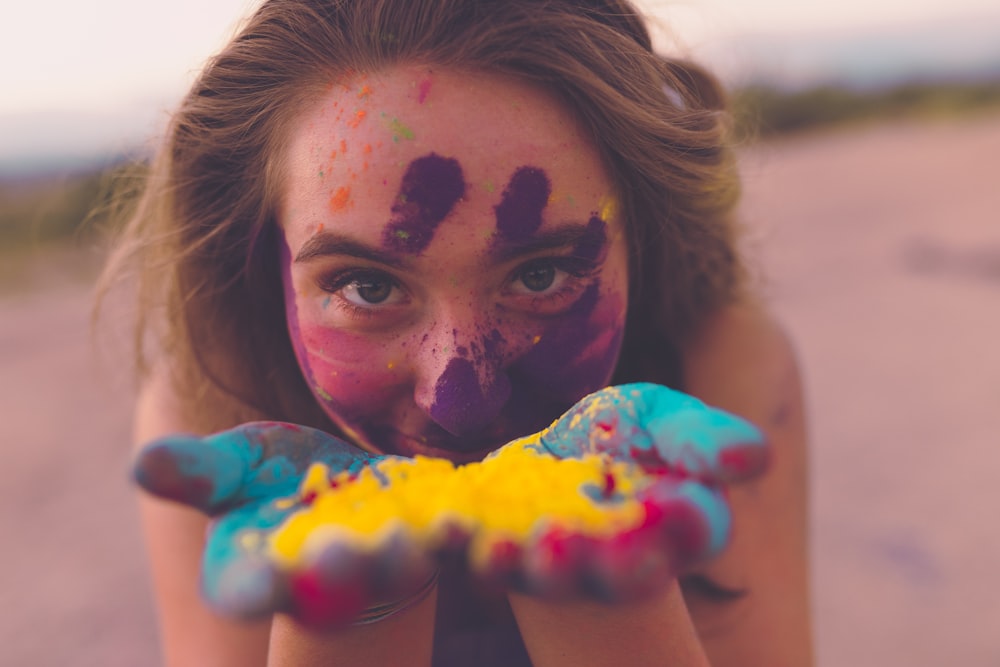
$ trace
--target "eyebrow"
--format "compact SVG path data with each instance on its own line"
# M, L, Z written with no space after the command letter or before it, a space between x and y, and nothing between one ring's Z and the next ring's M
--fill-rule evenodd
M309 238L295 256L294 262L298 263L329 255L343 255L389 265L398 265L405 260L397 253L386 251L363 243L344 235L328 231L321 231Z
M498 240L498 247L491 254L498 263L503 263L531 253L571 246L575 246L593 233L587 225L570 221L552 229L533 234L530 238L522 241L510 241Z

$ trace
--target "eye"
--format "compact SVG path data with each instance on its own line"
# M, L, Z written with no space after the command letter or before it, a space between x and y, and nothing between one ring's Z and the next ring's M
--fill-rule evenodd
M387 306L405 301L406 295L396 279L387 273L375 270L347 270L321 279L319 284L324 291L337 296L348 306L365 309L377 306Z
M555 267L550 264L529 267L522 272L519 277L520 283L531 292L543 292L554 284L557 274Z
M357 305L373 305L380 304L389 299L395 286L390 280L375 278L365 278L363 279L355 279L345 285L342 289L343 296L348 301Z

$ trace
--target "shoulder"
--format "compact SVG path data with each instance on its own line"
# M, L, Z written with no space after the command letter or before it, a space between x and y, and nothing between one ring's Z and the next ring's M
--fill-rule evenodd
M731 305L714 314L683 351L685 390L708 403L744 417L764 431L772 451L770 468L764 476L732 488L729 497L733 518L733 535L726 553L694 574L693 580L710 582L692 587L687 603L714 665L810 664L811 636L809 613L807 528L808 508L806 427L799 368L791 338L766 307L756 301Z
M723 307L711 316L682 350L685 389L708 402L741 414L763 427L779 425L801 397L800 371L791 338L770 311L759 301L747 301Z

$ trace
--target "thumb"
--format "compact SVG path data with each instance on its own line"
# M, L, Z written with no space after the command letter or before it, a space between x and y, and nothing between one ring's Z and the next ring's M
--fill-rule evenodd
M133 465L133 476L138 485L154 495L190 506L210 515L214 515L251 498L262 496L263 486L268 487L271 496L293 492L299 477L296 466L284 456L266 459L261 444L248 438L245 428L241 427L206 437L187 435L172 435L154 441L140 451ZM262 467L266 469L266 475L261 475Z
M334 471L355 470L378 458L340 439L317 429L280 422L251 422L210 436L178 435L164 437L149 444L139 453L133 467L133 477L140 487L157 496L185 504L212 516L252 500L265 500L293 493L311 462L324 462Z

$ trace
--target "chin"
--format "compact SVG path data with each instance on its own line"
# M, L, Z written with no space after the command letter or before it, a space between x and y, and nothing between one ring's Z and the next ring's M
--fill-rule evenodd
M487 455L522 435L514 432L500 432L495 429L466 436L455 436L434 425L415 436L406 434L392 426L383 424L366 428L346 428L345 431L358 446L373 453L411 458L418 456L446 459L457 464L461 464L482 461Z

